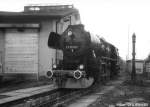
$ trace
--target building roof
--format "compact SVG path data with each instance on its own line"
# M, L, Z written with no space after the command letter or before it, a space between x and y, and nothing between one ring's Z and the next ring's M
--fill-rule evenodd
M25 6L24 11L22 12L8 12L0 11L0 23L18 22L21 21L33 21L31 22L36 21L34 22L42 20L55 19L59 19L73 13L78 13L78 10L73 7L74 6L70 7L68 6L70 5L66 5L62 7L60 5L58 6Z

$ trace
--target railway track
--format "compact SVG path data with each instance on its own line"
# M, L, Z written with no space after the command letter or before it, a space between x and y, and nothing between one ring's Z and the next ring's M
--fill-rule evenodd
M65 104L69 103L74 100L92 92L97 88L97 84L94 85L89 88L85 89L54 89L47 92L46 92L39 94L33 95L29 97L22 98L18 100L16 100L6 103L0 105L0 107L50 107L54 106L52 107L57 107L61 105L67 105Z
M13 80L6 80L2 82L0 82L0 93L8 92L11 91L21 89L35 87L40 86L49 85L52 84L48 81L37 81L33 80L35 81L31 80L33 81L29 80L22 80L24 79L20 80L15 79Z
M39 94L36 94L29 97L21 98L17 100L15 100L1 104L0 103L0 107L39 107L45 103L52 100L53 99L57 98L59 94L58 95L59 89L53 89L55 90L51 90L47 92Z
M60 105L63 105L67 103L84 95L93 91L94 90L94 86L92 87L91 87L87 89L79 89L81 90L74 89L70 89L72 90L68 89L67 90L65 89L55 89L48 92L47 92L40 94L35 95L28 97L17 100L16 100L2 104L1 103L0 107L53 107L51 106L56 107Z
M85 91L81 90L77 91L76 89L76 91L64 92L59 92L57 93L57 97L46 102L45 103L41 103L38 107L59 107L65 105L65 104L78 98L85 94L89 93L91 91L87 90L86 91L84 90Z
M87 89L84 89L73 92L63 96L59 96L61 97L57 100L60 101L53 107L65 107L78 99L80 99L82 97L87 95L87 96L100 91L101 89L101 93L105 93L111 90L115 87L115 84L119 84L123 82L122 81L125 79L122 80L121 78L121 80L118 78L115 79L111 81L107 80L105 82L101 83L97 83L95 84L91 87ZM108 87L108 89L106 88L104 87Z
M80 89L76 90L78 89L75 90L71 89L73 90L67 89L68 90L64 89L60 89L60 93L59 91L57 98L52 100L53 101L49 101L49 102L42 105L42 104L38 107L51 107L51 106L55 107L59 107L65 105L70 102L82 96L90 93L93 92L94 89L95 91L96 85L95 85L91 87L86 89Z
M68 105L66 104L82 96L91 92L93 91L89 89L90 90L81 90L73 92L63 96L60 96L58 100L59 102L54 105L53 107L58 107L66 105Z

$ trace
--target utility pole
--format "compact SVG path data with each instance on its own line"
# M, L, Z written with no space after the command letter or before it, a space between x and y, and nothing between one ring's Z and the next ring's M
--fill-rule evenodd
M136 56L135 49L136 37L135 32L132 36L132 46L133 44L132 49L133 49L132 52L132 68L131 79L135 84L136 79L136 75L135 66L135 54Z
M130 46L129 41L129 34L130 26L128 24L128 49L127 60L129 60L129 44Z

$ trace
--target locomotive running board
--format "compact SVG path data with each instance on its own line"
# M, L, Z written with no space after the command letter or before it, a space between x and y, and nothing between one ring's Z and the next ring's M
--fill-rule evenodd
M65 84L64 88L86 88L90 87L93 83L94 82L94 78L89 77L91 78L87 79L88 78L82 78L78 80L73 78L68 78Z

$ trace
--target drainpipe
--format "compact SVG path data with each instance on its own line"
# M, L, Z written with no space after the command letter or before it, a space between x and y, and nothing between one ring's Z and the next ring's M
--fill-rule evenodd
M57 56L58 50L56 48L55 57L55 62L57 65ZM57 20L56 23L56 32L58 35L58 26L59 20Z

